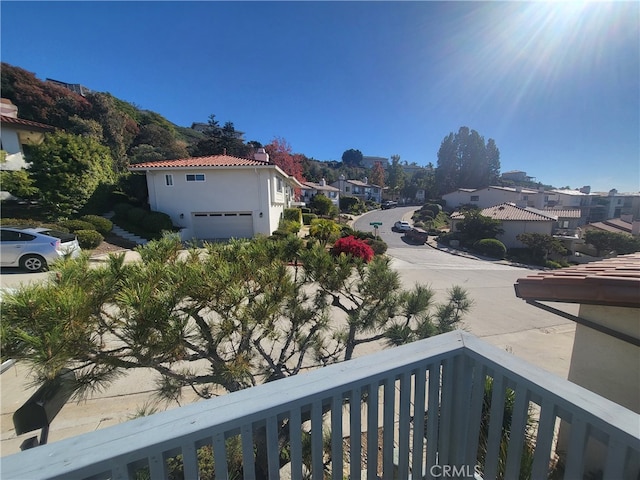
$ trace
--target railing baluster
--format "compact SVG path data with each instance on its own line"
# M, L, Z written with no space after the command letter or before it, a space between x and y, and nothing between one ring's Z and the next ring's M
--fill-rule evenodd
M545 396L540 407L540 416L537 429L536 443L532 468L532 478L547 478L549 473L551 450L555 433L556 414L554 402L547 396Z
M624 478L624 471L626 463L627 453L627 448L618 441L610 438L608 443L607 456L603 474L603 478L608 479L619 479Z
M228 475L228 469L225 437L224 433L220 432L215 435L213 445L216 476L220 476L222 478L226 478Z
M426 366L422 366L415 372L414 379L414 397L413 420L413 428L412 461L411 466L412 478L422 478L423 474L425 436L424 419L426 411L425 407L426 385Z
M428 390L427 429L427 436L426 445L427 451L426 460L427 460L425 469L426 471L427 479L433 479L431 467L437 464L438 460L438 450L440 398L441 366L440 361L429 366Z
M269 478L274 480L280 478L280 453L278 435L279 422L277 416L274 415L267 418L266 425L267 451Z
M162 453L155 453L148 456L148 462L150 473L150 478L154 480L158 479L158 480L166 478L166 471L164 459Z
M519 475L525 440L528 417L529 397L528 391L518 383L515 389L515 404L513 409L507 454L507 462L505 472L505 478L518 478Z
M490 479L498 478L498 466L500 446L502 439L502 428L504 411L505 391L504 379L502 375L494 376L492 386L491 404L489 416L489 427L486 442L485 467L483 473L483 478Z
M182 444L181 451L183 459L184 478L189 479L194 478L198 478L198 471L199 467L198 465L197 450L194 441L190 441Z
M361 478L362 448L361 436L362 432L361 417L363 405L362 398L362 390L359 388L354 388L350 394L349 412L350 426L350 448L349 469L351 478Z
M392 377L386 377L384 384L383 426L383 479L385 480L393 478L394 465L393 460L395 420L395 379Z
M486 368L477 364L473 370L473 384L471 394L471 400L468 408L469 410L467 425L467 436L466 453L463 462L464 465L474 468L477 463L477 456L479 440L479 434L481 423L482 412L484 400L484 393L486 378Z
M573 417L570 427L570 438L566 457L565 474L565 478L582 478L584 462L584 454L588 436L587 433L587 424L580 418Z
M342 480L343 476L343 457L344 449L342 427L343 414L342 416L343 407L342 394L338 393L332 397L331 412L331 456L332 478L336 480ZM354 401L359 406L359 398L352 398L350 404L352 406Z
M378 458L378 419L379 385L376 381L369 384L367 403L367 480L377 480Z
M440 408L438 454L438 465L450 465L452 460L450 453L450 449L453 439L454 433L452 430L453 423L452 419L454 414L453 409L455 400L453 396L454 390L455 375L454 362L454 358L446 358L442 363L442 379Z
M243 462L243 480L255 480L256 477L255 472L254 444L253 439L253 430L251 424L243 424L241 428L241 438Z
M311 418L311 439L312 461L312 476L313 480L323 480L323 457L324 451L323 436L322 421L323 423L322 412L322 400L318 399L312 403Z
M302 442L301 407L298 405L293 408L290 413L289 427L290 433L291 465L291 479L302 478L303 474L302 469Z
M400 383L400 400L398 424L398 469L397 478L408 478L409 474L409 451L410 429L410 420L411 382L412 375L408 372L400 375L399 381Z

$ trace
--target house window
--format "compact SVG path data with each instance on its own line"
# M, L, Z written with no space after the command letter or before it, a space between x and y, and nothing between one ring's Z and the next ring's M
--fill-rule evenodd
M173 175L171 174L166 174L165 177L165 182L166 186L173 186Z
M205 180L205 174L186 174L186 181L189 182L204 182Z
M345 186L345 192L348 193L350 192L350 188L349 186Z
M281 178L277 178L276 181L276 186L277 192L282 192L283 190L283 183Z
M564 229L568 229L569 227L569 221L567 220L563 220L558 223L560 223L560 227Z
M472 202L477 201L479 201L479 196L475 195L474 195L470 197L470 201Z
M528 200L528 195L524 195L523 198L523 200L526 200L524 201Z

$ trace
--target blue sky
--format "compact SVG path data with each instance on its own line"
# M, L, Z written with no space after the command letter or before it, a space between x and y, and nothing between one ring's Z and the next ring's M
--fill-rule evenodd
M640 4L636 2L599 3L443 2L20 2L1 1L1 61L30 70L41 79L52 78L104 91L158 113L180 126L206 121L211 113L222 123L232 121L237 129L245 132L245 139L268 143L275 137L284 137L295 151L319 160L339 160L346 149L356 148L366 155L391 157L395 153L408 162L437 164L437 151L444 137L465 125L494 140L501 152L502 171L523 170L543 183L576 188L589 184L596 191L640 191Z

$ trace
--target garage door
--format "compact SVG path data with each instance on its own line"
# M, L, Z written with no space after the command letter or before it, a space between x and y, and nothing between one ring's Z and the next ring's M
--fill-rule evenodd
M216 239L241 238L253 238L253 221L251 212L194 212L192 214L195 237L201 240Z

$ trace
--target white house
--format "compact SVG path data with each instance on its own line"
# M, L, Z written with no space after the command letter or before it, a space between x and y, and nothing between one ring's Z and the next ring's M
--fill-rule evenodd
M325 179L321 179L320 183L308 182L302 182L301 197L301 201L305 202L307 205L313 197L318 194L322 194L331 200L334 205L339 208L339 196L340 190L337 188L330 185L327 185Z
M454 210L463 205L474 205L481 209L487 208L504 203L513 203L521 207L531 207L542 209L545 205L545 193L541 191L517 187L509 187L492 186L480 189L472 189L460 188L456 191L445 194L441 197L446 201L446 208L449 210Z
M14 171L23 169L27 167L28 163L25 157L25 146L41 143L44 138L44 134L56 130L53 126L18 118L18 109L9 99L2 99L0 103L0 149L5 152L5 160L0 163L0 169Z
M366 177L361 181L359 180L347 180L342 174L338 181L332 183L331 185L339 189L341 195L351 196L359 198L362 202L371 201L381 203L382 199L382 187L369 183Z
M515 238L520 234L525 233L535 233L551 235L554 224L558 218L532 208L522 208L510 203L504 203L492 207L481 210L481 215L495 219L500 221L504 233L496 237L508 248L523 248L527 246L522 243ZM451 232L456 231L458 225L464 218L464 213L460 212L456 212L451 215Z
M268 162L268 155L261 151L262 160L238 158L226 155L221 155L141 163L129 166L129 171L146 173L150 209L168 214L175 225L181 228L181 236L183 240L197 239L202 240L237 238L250 238L258 234L269 235L277 229L285 208L289 207L294 198L294 189L303 187L296 179L288 175L277 166Z

